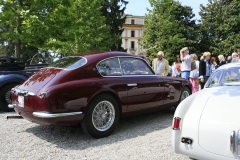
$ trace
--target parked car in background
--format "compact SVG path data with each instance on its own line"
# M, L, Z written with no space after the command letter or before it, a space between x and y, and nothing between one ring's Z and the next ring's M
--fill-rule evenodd
M185 155L195 159L230 160L240 158L240 115L239 117L240 109L239 105L240 97L240 63L230 63L220 67L214 72L206 83L204 89L192 95L180 103L174 115L173 121L172 142L173 150L177 153Z
M22 83L23 82L29 77L33 74L35 73L42 68L48 65L48 63L42 60L45 59L39 54L35 54L31 60L31 62L27 62L26 60L19 58L4 57L0 57L0 109L4 111L13 111L15 110L12 108L7 107L9 106L7 105L12 103L11 93L10 90L15 86ZM33 60L34 61L36 62L34 64Z
M190 84L187 80L168 77L163 77L155 75L148 63L143 59L138 56L121 52L96 52L94 53L80 54L63 58L38 72L32 76L22 84L13 88L12 93L13 103L9 106L14 108L16 112L24 118L36 123L46 125L76 125L80 123L85 132L96 138L104 137L110 135L114 130L120 118L133 115L169 108L177 104L191 94L191 88Z

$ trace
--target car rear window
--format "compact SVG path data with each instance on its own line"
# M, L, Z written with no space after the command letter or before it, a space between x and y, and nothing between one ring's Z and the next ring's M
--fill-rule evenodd
M75 57L71 56L69 57L65 57L60 59L55 62L54 62L47 67L51 67L58 68L66 69L70 70L78 68L86 64L87 62L87 60L85 58L81 57Z

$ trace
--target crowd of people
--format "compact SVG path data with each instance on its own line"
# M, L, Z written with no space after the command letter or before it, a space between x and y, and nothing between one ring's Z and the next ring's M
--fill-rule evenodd
M153 59L152 63L152 67L156 75L166 76L179 77L186 79L187 79L191 82L192 86L192 93L196 93L199 89L199 84L202 90L203 89L206 82L212 73L219 67L227 63L229 63L240 62L240 49L237 50L237 52L233 52L231 56L228 56L226 60L224 56L225 55L219 55L217 61L216 57L211 57L211 53L209 52L204 52L200 58L195 54L190 54L188 49L189 48L185 47L180 50L180 55L177 55L174 63L170 66L168 61L164 57L164 52L160 50L157 54L157 58Z

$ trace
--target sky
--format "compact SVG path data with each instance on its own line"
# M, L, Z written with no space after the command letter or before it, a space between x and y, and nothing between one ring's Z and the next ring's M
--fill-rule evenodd
M148 0L128 0L129 3L128 3L126 7L125 14L130 14L139 16L143 16L148 13L146 8L150 8L150 5ZM208 0L179 0L179 1L183 6L188 5L186 6L191 6L193 9L193 13L195 14L195 18L198 19L200 19L200 15L199 17L198 13L200 10L200 4L206 5L208 2Z

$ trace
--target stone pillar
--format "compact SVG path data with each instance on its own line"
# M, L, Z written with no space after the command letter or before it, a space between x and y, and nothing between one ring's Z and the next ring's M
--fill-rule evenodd
M124 49L127 49L128 51L128 39L125 39L125 44Z

